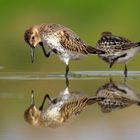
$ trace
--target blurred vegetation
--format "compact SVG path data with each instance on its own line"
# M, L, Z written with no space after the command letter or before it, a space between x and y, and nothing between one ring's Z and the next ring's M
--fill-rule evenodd
M0 0L0 15L1 19L0 24L1 31L0 38L1 45L0 52L0 65L5 67L0 71L42 71L51 72L60 71L64 71L64 65L56 56L52 56L48 60L43 56L42 51L39 46L36 50L35 59L35 63L31 65L30 55L28 45L24 42L23 35L26 28L35 24L44 23L59 23L68 27L75 31L84 41L94 46L99 38L102 31L110 31L117 35L125 36L134 41L140 41L139 27L140 23L140 15L139 17L140 10L139 6L140 2L139 0L119 0L115 1L109 0L104 1L104 0L93 1L89 0L83 1L85 0L72 0L68 1L62 0L57 1L47 0L34 1L32 0L24 0L20 1L16 0L11 1L5 0ZM96 56L76 62L70 62L71 70L105 70L109 69L107 64L101 60ZM137 55L130 63L129 61L128 68L131 70L140 70L140 66L138 64L138 60L140 59L140 55ZM113 67L113 69L123 69L121 64L117 66Z

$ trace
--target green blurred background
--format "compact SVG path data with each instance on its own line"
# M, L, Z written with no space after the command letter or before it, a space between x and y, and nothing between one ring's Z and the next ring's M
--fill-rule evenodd
M24 74L22 76L20 72L42 72L42 75L37 74L35 78L39 76L43 77L49 73L54 73L59 72L64 73L64 69L65 65L54 55L48 59L43 56L41 48L37 46L35 54L35 63L31 64L30 54L30 50L23 37L26 29L34 24L47 23L58 23L70 28L78 34L84 41L93 46L95 45L100 36L101 32L106 31L110 31L117 35L125 36L134 41L140 41L140 32L139 28L140 22L140 0L85 0L41 0L37 1L33 0L11 0L0 0L0 69L0 74L11 78L10 80L0 80L0 110L2 110L2 114L0 116L0 137L4 140L27 139L34 140L42 138L51 140L58 139L64 140L65 138L70 139L99 139L99 138L108 140L113 138L120 139L139 139L139 132L140 128L139 117L140 115L139 108L135 106L128 111L127 109L122 112L116 112L110 116L109 115L102 115L99 108L94 108L85 113L79 120L74 121L70 127L64 127L61 129L54 130L50 129L37 129L25 124L23 117L25 109L29 106L30 100L30 93L32 89L36 92L35 97L38 107L41 102L43 97L46 93L51 94L51 97L55 97L61 91L65 88L65 81L60 79L56 80L29 80L32 75ZM101 86L108 81L108 77L99 79L94 78L90 80L70 80L70 90L73 91L77 90L86 93L91 96L95 94L96 90ZM70 68L72 71L85 70L109 70L108 65L96 56L91 56L80 61L71 61ZM140 61L140 53L134 57L134 59L128 63L128 70L140 70L139 59ZM136 92L140 93L140 80L129 80L128 83L133 87ZM124 69L122 65L113 66L112 70L122 70ZM15 72L15 74L10 77L11 73L9 75L5 72ZM123 80L118 77L117 81Z
M75 31L84 41L91 45L95 46L96 43L100 36L101 32L106 31L110 31L117 35L125 36L134 41L140 41L140 33L139 29L140 21L140 0L119 0L115 1L111 0L69 0L71 1L61 0L56 1L50 0L42 0L38 1L28 0L24 0L20 1L16 0L11 1L5 0L0 0L0 33L1 31L0 38L1 45L0 48L0 65L4 68L0 71L21 72L25 71L56 72L64 72L64 65L56 56L52 56L48 59L44 58L41 48L39 46L36 50L35 59L35 63L31 64L29 48L25 42L23 37L25 29L35 24L46 23L58 23L68 27ZM96 56L92 56L80 61L74 61L70 63L71 70L75 71L80 70L109 70L108 65ZM140 57L139 53L133 60L129 62L128 67L129 70L140 70L139 61ZM112 68L118 70L123 69L123 65L117 65Z

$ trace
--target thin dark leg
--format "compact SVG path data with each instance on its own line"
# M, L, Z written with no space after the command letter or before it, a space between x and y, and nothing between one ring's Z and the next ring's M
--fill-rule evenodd
M66 78L66 82L65 80L66 84L66 87L69 87L69 80L67 76Z
M65 72L65 78L68 78L69 67L70 66L66 65Z
M109 80L110 81L108 82L113 83L112 77L110 75Z
M41 45L43 52L46 58L47 57L48 59L49 55L50 57L51 51L50 51L47 53L42 42L38 43Z
M112 68L112 67L117 60L118 58L119 57L115 58L114 58L110 64L109 67Z
M47 94L46 94L40 107L39 106L39 110L42 110L44 106L46 99L47 98L48 98L50 102L51 100L51 99L49 95Z
M128 76L127 69L127 67L125 63L125 68L124 72L125 78Z
M114 63L113 61L112 64L111 62L109 66L111 69Z
M66 84L66 87L70 86L69 85L69 81L68 77L69 67L70 66L66 65L66 70L65 74L66 82L65 80Z

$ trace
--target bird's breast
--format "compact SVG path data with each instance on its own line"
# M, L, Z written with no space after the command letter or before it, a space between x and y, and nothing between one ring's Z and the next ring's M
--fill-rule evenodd
M58 52L64 52L64 48L62 46L60 42L61 41L60 37L54 34L50 34L52 35L43 35L43 40L44 44L46 44L50 49L55 50Z
M54 118L60 115L60 110L64 103L63 101L59 101L61 102L57 102L56 104L51 104L46 111L47 118L48 117L53 118L54 116Z

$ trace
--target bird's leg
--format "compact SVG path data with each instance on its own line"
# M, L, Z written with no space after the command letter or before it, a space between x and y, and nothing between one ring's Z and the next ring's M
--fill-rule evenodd
M46 58L47 57L48 58L50 56L51 52L51 50L47 53L42 42L39 43L42 48L43 52Z
M66 87L69 87L69 80L67 76L66 78L66 82L65 80L66 84Z
M69 66L70 65L66 65L65 72L65 78L68 79Z
M110 63L109 67L112 68L112 67L115 62L115 60L116 62L118 58L114 57L116 58L110 59Z
M110 81L108 82L113 83L112 77L110 75L109 80Z
M69 79L68 78L69 66L67 64L66 69L65 77L66 79L66 87L69 87Z
M125 66L124 72L125 78L128 76L127 69L126 63Z
M41 112L43 108L47 97L49 100L50 101L52 101L49 95L47 93L44 97L43 101L40 107L39 108L39 109Z
M113 65L115 61L114 60L110 63L109 67L112 68Z

